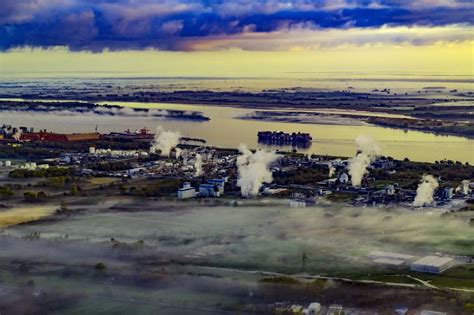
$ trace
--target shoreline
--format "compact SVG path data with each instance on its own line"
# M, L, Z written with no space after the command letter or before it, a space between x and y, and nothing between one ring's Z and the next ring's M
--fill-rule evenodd
M358 122L349 123L339 122L327 123L329 122L317 122L305 121L297 118L293 119L288 117L279 119L272 115L260 117L254 116L246 116L237 117L237 119L270 122L287 123L312 124L318 125L363 126L374 126L387 128L391 129L411 131L418 131L433 134L439 136L451 136L462 137L470 140L474 140L474 135L454 132L444 132L431 130L427 127L425 128L405 127L379 122L376 119L382 119L390 121L394 123L398 120L404 120L401 118L391 118L371 117L355 115L328 114L320 113L318 115L323 117L325 116L329 118L339 118L343 119L346 118L354 120Z
M256 112L266 110L276 113L290 113L290 111L321 110L350 110L351 114L327 113L309 112L309 114L321 116L330 115L334 117L339 117L353 119L357 121L364 121L371 125L388 128L402 130L412 130L444 136L454 136L463 137L470 140L474 139L474 125L470 122L462 122L452 121L435 114L436 118L432 118L426 112L422 119L415 110L410 110L411 113L391 108L364 106L360 108L355 107L347 108L348 105L336 106L329 104L324 104L299 105L284 103L250 103L243 101L215 100L217 101L184 99L176 100L171 99L163 100L141 100L116 97L101 98L93 97L82 97L78 97L73 100L59 96L55 99L48 97L22 98L14 97L0 97L0 103L15 102L57 102L58 104L71 102L72 103L90 102L97 106L115 106L123 108L127 108L126 106L102 104L97 103L115 102L134 103L140 103L144 104L153 103L176 105L206 106L232 108L252 109ZM430 109L433 104L446 102L446 100L440 100L421 98L402 98L397 96L389 101L398 100L402 100L421 101L420 106ZM317 122L305 122L301 120L294 120L290 121L269 119L235 117L240 119L288 123L321 124ZM399 115L402 117L383 117L383 114L392 115ZM374 114L381 114L380 117L369 115L364 115L364 112ZM412 125L414 121L424 123L424 126L416 125ZM457 131L445 131L451 128L464 128ZM380 99L387 99L386 95ZM168 119L173 119L173 117L168 117ZM342 122L341 125L347 125ZM399 122L403 122L402 126ZM30 112L37 112L33 110Z

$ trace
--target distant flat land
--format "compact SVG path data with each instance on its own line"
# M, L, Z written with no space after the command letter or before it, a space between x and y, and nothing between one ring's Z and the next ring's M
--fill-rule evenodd
M442 134L449 134L474 138L474 96L473 92L461 93L455 92L439 95L437 91L427 90L409 94L399 94L380 91L366 93L350 91L320 91L293 89L264 90L259 92L230 91L186 90L169 91L155 90L146 87L131 89L105 86L100 89L92 89L77 88L69 86L68 88L47 88L40 90L15 92L0 94L0 98L8 98L70 100L79 100L91 102L121 101L126 102L194 104L199 105L229 106L256 109L296 109L301 110L332 109L384 113L408 116L415 119L410 119L398 117L368 117L358 116L357 119L367 119L367 123L388 127L424 131Z

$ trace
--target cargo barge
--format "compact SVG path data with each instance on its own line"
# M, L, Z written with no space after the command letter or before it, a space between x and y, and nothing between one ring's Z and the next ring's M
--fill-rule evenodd
M258 142L268 144L282 145L305 146L309 146L312 141L312 136L308 133L301 133L299 132L287 133L279 131L261 131L257 133L258 138Z

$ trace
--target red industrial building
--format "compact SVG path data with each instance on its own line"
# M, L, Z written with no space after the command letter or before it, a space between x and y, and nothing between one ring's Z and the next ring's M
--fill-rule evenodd
M28 141L35 142L39 141L46 142L71 142L92 141L96 141L100 140L101 136L98 132L88 133L81 133L65 134L61 134L44 131L39 132L29 133L23 133L20 137L20 141Z

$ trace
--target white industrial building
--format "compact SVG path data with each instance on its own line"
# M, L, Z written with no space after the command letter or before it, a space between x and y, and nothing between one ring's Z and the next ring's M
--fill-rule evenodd
M199 195L206 197L219 197L221 193L217 184L201 184L199 187Z
M217 186L218 189L220 194L224 194L225 186L226 181L227 183L227 177L222 177L224 178L214 179L209 179L208 182L209 184L213 184Z
M222 177L224 178L216 179L212 179L208 180L208 182L199 186L199 194L200 196L209 197L219 197L224 194L225 188L225 184L227 181L227 177Z
M304 208L306 207L306 203L305 200L293 199L289 199L289 206L292 208Z
M454 190L454 189L450 187L446 187L448 188L443 189L442 194L442 198L446 200L449 200L453 198Z
M20 166L20 169L35 170L36 170L37 166L36 162L33 162L29 163L25 163Z
M191 186L191 183L187 182L186 181L183 185L183 188L178 189L178 193L177 194L179 199L186 199L193 198L196 196L196 192L195 188Z
M11 167L12 165L11 161L7 160L5 161L0 161L0 167Z
M385 188L385 193L388 195L394 195L395 193L395 186L393 185L387 185Z
M305 314L312 315L316 315L320 314L322 308L320 303L314 302L310 304L307 309L303 310L304 315Z
M290 308L291 313L294 314L302 314L303 310L304 310L303 306L299 305L292 305Z
M339 180L342 183L347 183L349 180L349 176L345 173L344 173L340 175Z
M455 262L452 258L447 257L433 256L426 256L412 263L410 269L413 271L428 273L437 274L441 273L446 270L454 266Z

